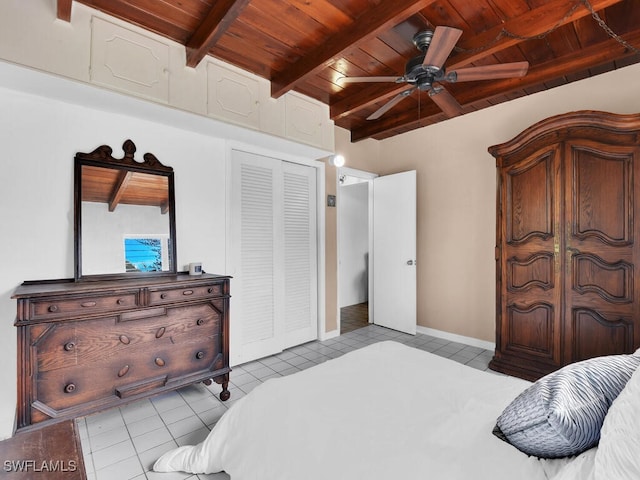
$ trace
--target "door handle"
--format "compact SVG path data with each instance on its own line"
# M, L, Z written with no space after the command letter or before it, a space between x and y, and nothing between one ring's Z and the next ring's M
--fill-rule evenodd
M413 260L409 259L411 260L409 260L405 263L410 266L415 265L417 265L417 261Z

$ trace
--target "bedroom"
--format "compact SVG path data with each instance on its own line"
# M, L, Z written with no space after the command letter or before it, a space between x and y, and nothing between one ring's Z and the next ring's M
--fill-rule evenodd
M486 342L494 342L495 296L493 251L495 242L495 161L486 151L488 146L508 140L528 126L553 114L587 108L623 113L640 112L637 78L640 73L636 65L533 95L383 141L367 140L351 144L347 130L335 130L336 150L343 150L349 166L382 174L417 168L419 185L419 263L430 267L419 270L418 318L421 326ZM13 94L15 85L3 90L2 128L5 159L3 163L6 178L16 179L2 189L2 218L7 220L3 237L2 311L6 320L2 336L3 384L15 386L15 302L8 298L17 284L26 279L71 277L74 258L69 226L73 216L71 166L73 153L105 143L117 145L132 135L142 149L153 151L176 169L178 185L179 258L202 260L208 271L225 272L224 258L211 251L224 249L224 235L201 219L211 214L198 205L204 202L215 203L216 167L203 154L224 149L222 141L202 133L189 132L129 113L141 104L117 95L119 105L84 107L65 101ZM333 211L327 210L327 306L333 301L335 250L331 227ZM15 416L15 392L11 389L4 393L0 404L1 436L10 436ZM23 21L7 2L3 4L2 21L18 25ZM49 10L31 30L46 31L45 25L60 31L61 26L51 27L51 2L43 2ZM0 43L3 58L14 62L17 46L3 37ZM334 171L326 168L326 194L335 184ZM335 317L327 307L326 332L335 330ZM266 142L265 149L274 145L250 132L244 142ZM416 158L414 153L421 150L428 144L430 161ZM287 142L286 148L293 156L306 148ZM41 231L47 231L48 242L44 246L39 243ZM187 147L189 151L189 169L182 157ZM20 48L38 48L25 40ZM30 39L32 43L45 42L44 36ZM56 73L62 67L46 65ZM459 141L462 130L465 142Z

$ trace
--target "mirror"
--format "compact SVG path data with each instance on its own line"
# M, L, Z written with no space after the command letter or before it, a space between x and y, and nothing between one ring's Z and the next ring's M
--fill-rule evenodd
M146 153L141 161L134 159L136 147L130 139L123 144L124 157L120 159L113 158L111 147L104 145L89 153L76 153L74 174L75 186L74 198L75 208L75 280L82 280L110 278L129 278L139 276L176 274L175 202L173 169L160 163L152 153Z

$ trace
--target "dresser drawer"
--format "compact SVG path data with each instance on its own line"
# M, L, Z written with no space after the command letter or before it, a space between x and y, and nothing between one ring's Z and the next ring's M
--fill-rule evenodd
M114 365L118 365L122 357L133 356L138 352L158 350L165 347L180 349L182 345L201 341L212 337L221 333L222 321L222 314L214 305L206 303L176 307L159 307L123 313L119 316L55 323L36 329L31 329L30 343L35 353L35 370L39 375L44 372L78 366L90 369L111 364L112 359L116 359Z
M149 305L159 305L176 302L219 297L223 292L223 287L221 283L207 285L177 288L153 289L149 289Z
M34 399L41 410L60 412L90 403L95 400L122 399L149 393L168 384L179 382L184 378L216 376L211 373L224 367L221 328L221 315L209 303L165 309L165 314L135 320L121 321L115 317L88 321L69 322L50 327L48 331L31 340L38 346L34 368L36 383ZM148 313L155 313L156 309L149 309Z
M31 320L52 320L60 318L64 318L80 316L88 316L97 314L104 315L110 312L117 312L134 308L140 305L140 292L137 290L120 292L116 294L84 296L73 297L38 299L32 299L29 303L29 315Z
M224 367L221 350L222 346L219 335L201 337L191 343L187 343L177 346L146 344L134 348L120 350L118 355L107 357L89 367L80 364L58 369L40 372L36 381L35 400L42 410L60 412L89 403L94 400L123 399L142 394L149 393L168 384L179 382L185 377L197 377L206 378L215 376L215 371Z

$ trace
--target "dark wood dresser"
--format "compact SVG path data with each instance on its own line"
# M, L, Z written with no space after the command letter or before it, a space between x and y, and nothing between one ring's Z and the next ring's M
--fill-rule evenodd
M210 384L212 379L222 385L221 400L229 399L229 321L230 277L207 274L196 276L180 274L140 279L76 282L72 281L26 282L15 290L13 298L17 299L18 385L17 430L84 415L201 381Z

